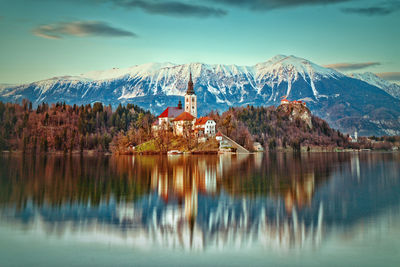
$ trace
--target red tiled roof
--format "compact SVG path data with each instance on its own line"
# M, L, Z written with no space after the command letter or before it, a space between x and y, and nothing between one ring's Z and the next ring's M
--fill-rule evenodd
M175 118L181 114L184 110L176 107L168 107L157 117L160 118Z
M191 115L191 114L187 112L184 112L182 113L173 120L174 121L191 121L195 119L195 117Z
M206 116L207 117L202 117L196 120L195 125L202 125L206 124L207 121L212 119L210 118Z
M222 136L221 132L219 132L215 135L218 136Z

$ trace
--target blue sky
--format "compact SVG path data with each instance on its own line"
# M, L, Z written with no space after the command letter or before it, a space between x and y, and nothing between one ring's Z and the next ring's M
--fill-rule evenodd
M320 65L329 65L346 72L358 72L371 71L393 81L400 81L400 1L344 0L202 0L195 1L179 0L48 0L24 1L20 0L0 0L0 83L24 83L64 75L74 75L93 70L99 70L117 67L121 68L149 62L165 62L184 63L195 62L251 65L265 61L277 54L294 55L308 59Z

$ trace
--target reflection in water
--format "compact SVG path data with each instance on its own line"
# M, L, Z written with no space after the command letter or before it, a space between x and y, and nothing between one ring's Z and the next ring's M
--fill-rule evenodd
M364 220L371 220L390 207L399 207L400 174L400 154L383 153L307 153L301 154L275 153L273 154L203 156L78 157L35 157L1 156L0 161L0 222L19 222L28 228L40 227L48 236L55 232L59 235L68 234L117 237L138 247L158 245L164 247L195 249L266 246L278 249L302 248L319 246L327 234L334 229L348 229Z

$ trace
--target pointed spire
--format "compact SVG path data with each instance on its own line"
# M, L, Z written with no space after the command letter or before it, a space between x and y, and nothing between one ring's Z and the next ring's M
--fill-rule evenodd
M190 76L188 84L188 88L186 94L190 95L195 94L193 86L192 75L191 71L190 73Z

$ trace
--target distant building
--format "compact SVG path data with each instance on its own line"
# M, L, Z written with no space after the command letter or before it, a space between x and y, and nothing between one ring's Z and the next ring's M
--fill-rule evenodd
M288 105L286 104L299 105L306 106L306 103L303 101L299 101L295 100L293 101L289 101L287 98L287 96L283 96L281 100L281 105Z
M218 141L222 141L223 137L221 133L222 132L218 132L216 135L216 140Z
M254 142L253 145L254 152L255 151L260 152L264 151L264 149L262 145L258 142Z
M357 131L355 131L354 136L353 138L350 134L349 139L350 142L354 143L358 142L358 135Z
M281 100L281 104L289 104L290 101L285 98Z

